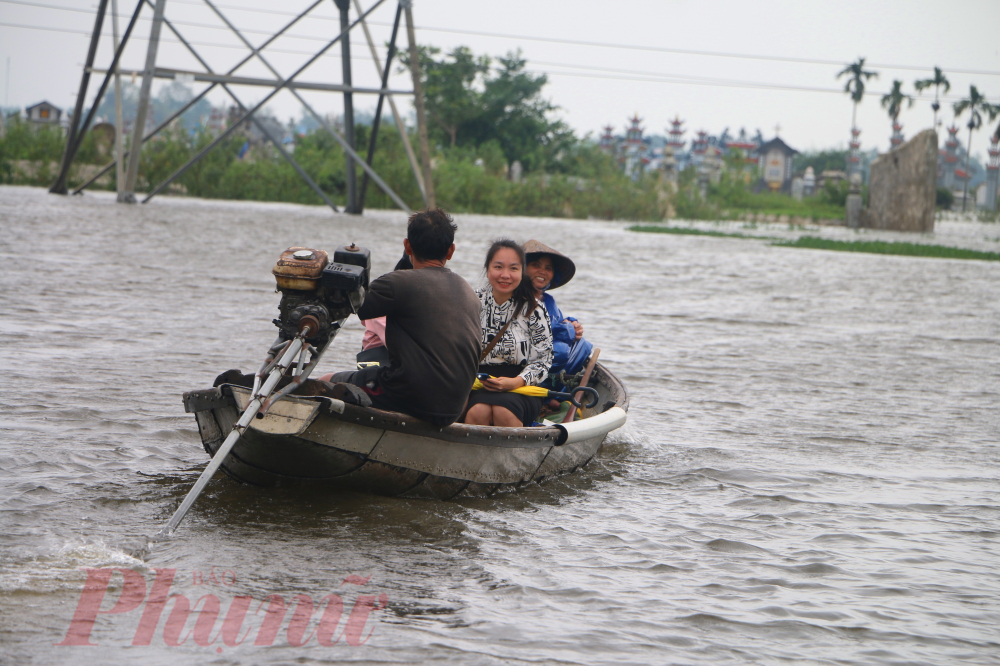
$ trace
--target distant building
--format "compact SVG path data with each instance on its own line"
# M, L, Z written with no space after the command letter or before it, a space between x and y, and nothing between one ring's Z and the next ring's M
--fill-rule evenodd
M893 132L890 139L891 146L890 150L896 148L904 143L904 136L902 132L902 125L895 119L892 126Z
M993 211L997 210L998 202L998 179L1000 179L1000 132L993 135L989 151L989 160L986 168L987 172L984 196L985 200L983 206L988 210Z
M861 143L859 138L861 130L854 126L851 130L851 140L849 144L849 152L845 169L848 176L854 173L859 173L862 171L860 147Z
M803 178L803 196L811 196L815 193L816 183L815 173L812 166L808 166L805 170Z
M777 138L765 143L759 129L752 138L743 127L736 138L730 135L728 128L716 137L700 130L689 142L684 139L684 121L678 116L671 120L665 137L644 135L641 119L636 112L626 125L624 135L615 135L612 125L603 126L598 145L600 149L616 159L625 173L634 178L644 171L653 170L660 171L667 180L675 180L680 173L694 168L701 190L710 182L718 182L723 171L738 171L742 179L749 184L757 180L754 191L769 190L791 194L792 170L792 158L799 153ZM802 181L802 193L807 196L823 185L823 179L810 172L809 178ZM835 172L842 178L847 176L842 172Z
M798 154L798 151L790 147L779 137L775 138L759 146L757 150L760 166L760 179L754 189L758 192L767 189L776 192L791 193L792 163L794 155Z
M603 134L601 135L599 145L600 149L610 155L614 156L617 150L617 140L613 133L614 127L610 124L603 127Z
M758 142L748 137L745 128L741 128L738 138L732 139L728 139L723 143L728 151L742 151L745 164L757 166L758 162L758 156L757 151L759 146Z
M686 130L682 129L683 122L677 114L674 120L670 121L671 127L669 131L669 137L667 144L672 150L674 154L681 152L686 142L682 137Z
M690 161L697 166L701 164L708 155L714 156L722 153L711 143L708 133L702 130L697 131L697 138L693 139L690 152Z
M626 137L621 149L619 160L623 165L626 174L634 180L638 178L650 162L648 154L648 147L642 136L644 128L640 126L642 119L635 113L626 129Z
M988 189L991 181L996 182L996 171L1000 166L997 161L997 142L993 141L985 166L977 159L969 159L966 149L958 139L959 128L953 125L947 129L948 135L944 143L944 148L939 150L937 186L951 191L955 198L952 206L952 210L960 210L967 181L970 194L985 181ZM990 207L988 192L984 190L982 194L987 202L983 206Z
M951 127L947 128L948 134L944 150L939 150L939 164L938 185L949 190L955 190L957 185L956 171L961 171L964 177L964 172L959 167L959 156L958 151L960 144L957 138L958 127L953 124Z
M49 125L57 127L61 126L61 122L63 113L62 110L46 101L43 101L26 109L27 121L37 126L42 126Z
M226 109L219 107L212 107L206 127L212 133L217 135L223 131L227 125L227 120Z

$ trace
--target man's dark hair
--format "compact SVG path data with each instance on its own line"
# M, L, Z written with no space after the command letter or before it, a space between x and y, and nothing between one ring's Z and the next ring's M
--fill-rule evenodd
M457 227L452 218L441 208L435 208L413 214L408 220L407 237L411 248L416 258L425 261L442 260L446 258L449 249L454 242L454 237Z

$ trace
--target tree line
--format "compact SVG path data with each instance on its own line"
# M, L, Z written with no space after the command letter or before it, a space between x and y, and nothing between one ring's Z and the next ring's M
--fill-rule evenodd
M681 174L678 191L664 183L657 173L646 173L633 180L625 175L614 157L601 150L589 135L580 137L555 115L559 108L543 96L547 76L529 72L519 50L497 57L476 54L464 45L445 53L431 45L418 48L432 151L432 164L439 203L456 212L658 220L672 213L691 218L719 217L735 210L798 210L799 204L749 193L745 178L734 176L708 188L707 200L701 201L693 189L694 172ZM174 191L202 197L320 203L317 196L271 146L256 145L246 154L247 136L237 133L205 156L177 181ZM215 137L196 121L208 111L202 108L146 144L142 149L139 189L148 189L159 182ZM42 167L29 176L14 167L20 159L49 164L60 160L64 139L58 131L30 131L25 123L10 123L6 137L0 139L0 181L48 185L51 169ZM329 197L340 203L346 199L345 157L338 143L323 129L315 129L295 138L294 157ZM422 201L397 126L384 121L372 167L413 208L420 208ZM819 193L799 212L816 217L836 216L846 194L840 187ZM856 106L864 98L865 82L878 74L865 69L863 57L838 75L848 77L846 89ZM843 166L846 151L826 151L798 157L797 167L813 166L816 172ZM973 85L969 99L955 105L956 114L969 110L973 119L994 118L1000 107L986 103ZM77 158L81 164L99 164L107 161L89 133ZM882 100L894 120L909 99L899 84ZM934 85L936 101L939 89L949 90L947 78L936 68L934 77L914 84L921 91ZM368 190L368 207L393 207L388 197L374 186ZM161 90L162 104L183 99L186 94L175 85ZM356 146L367 146L372 127L359 123L355 129ZM512 164L519 162L525 175L519 183L512 176ZM409 70L409 54L399 53L399 68ZM99 112L114 109L112 98L103 100ZM101 186L114 190L113 176Z
M970 84L969 94L952 105L956 123L968 110L969 118L965 125L969 131L966 153L966 174L971 173L970 168L972 135L982 127L985 117L992 123L1000 114L1000 104L989 103L985 94L981 93L975 84ZM865 69L865 57L847 66L837 74L837 78L847 77L844 90L853 101L852 129L856 128L856 113L858 104L862 102L865 92L865 85L868 80L878 77L878 72ZM941 107L940 102L941 88L946 95L951 89L950 81L941 69L935 66L931 77L915 80L913 85L918 94L933 87L936 94L931 106L934 112L934 129L937 129L937 114ZM881 97L881 104L886 110L893 125L897 124L899 115L905 102L907 108L914 106L914 98L903 91L904 82L897 79L892 82L891 91ZM969 178L965 178L964 184L963 209L968 199ZM998 124L993 135L993 140L1000 140L1000 124Z

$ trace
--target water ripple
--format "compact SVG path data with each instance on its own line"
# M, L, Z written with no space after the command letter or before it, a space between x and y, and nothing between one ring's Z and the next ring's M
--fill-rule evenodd
M352 240L372 248L376 274L392 269L406 220L396 211L337 216L320 207L160 198L145 206L118 206L106 192L66 199L32 188L0 187L0 362L0 639L4 663L289 663L293 662L639 664L659 663L984 664L997 662L1000 444L999 264L789 250L749 241L628 233L617 223L460 215L454 271L478 283L483 250L496 234L538 238L575 258L579 272L558 295L563 310L578 317L633 396L628 426L612 434L588 470L508 494L442 503L293 488L258 489L214 479L175 538L145 548L145 540L170 515L207 461L193 420L181 406L181 392L207 387L224 368L254 368L271 339L276 302L270 270L280 251L293 244L330 248ZM69 626L88 568L115 567L153 578L156 569L176 569L172 593L196 600L212 592L227 606L237 596L348 594L347 576L371 577L363 592L388 597L365 647L290 646L282 632L273 647L167 646L160 632L151 647L131 648L138 614L103 614L94 625L99 648L56 647ZM363 328L352 319L323 362L330 369L349 367ZM958 222L941 224L935 240L992 232ZM197 584L213 571L232 571L236 582L224 589ZM112 580L105 611L123 588L120 571Z

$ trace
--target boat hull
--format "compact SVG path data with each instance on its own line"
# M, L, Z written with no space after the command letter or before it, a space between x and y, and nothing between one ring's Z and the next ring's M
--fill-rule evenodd
M221 466L230 477L245 483L264 486L310 483L380 494L449 499L463 494L482 495L571 472L583 467L594 457L610 431L624 424L629 396L620 381L598 363L591 384L601 397L594 409L584 410L584 419L570 425L527 428L500 428L457 424L439 429L408 415L359 407L328 398L289 396L277 402L265 418L253 420ZM249 388L226 384L212 389L184 394L185 410L195 414L205 451L214 456L251 398Z

